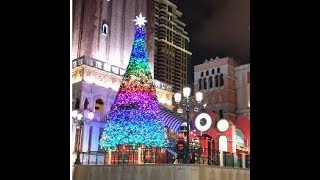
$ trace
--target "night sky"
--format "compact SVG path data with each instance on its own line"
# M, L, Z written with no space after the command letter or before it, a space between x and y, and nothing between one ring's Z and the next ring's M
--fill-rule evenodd
M175 3L180 11L183 13L181 20L186 24L186 30L189 34L190 40L190 50L193 54L192 55L191 62L193 66L199 64L203 63L205 59L215 58L217 55L221 58L227 56L232 57L239 61L242 64L250 62L250 33L249 29L250 21L250 0L175 0Z

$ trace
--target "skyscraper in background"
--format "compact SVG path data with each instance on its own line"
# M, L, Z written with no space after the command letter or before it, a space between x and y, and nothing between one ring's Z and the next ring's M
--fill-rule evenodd
M173 91L180 91L183 87L187 85L187 80L189 72L190 61L191 53L188 49L188 45L190 41L188 34L184 29L186 25L180 19L183 13L178 10L176 5L170 0L155 0L155 36L154 59L155 67L154 71L155 79L162 81L169 84L173 86Z

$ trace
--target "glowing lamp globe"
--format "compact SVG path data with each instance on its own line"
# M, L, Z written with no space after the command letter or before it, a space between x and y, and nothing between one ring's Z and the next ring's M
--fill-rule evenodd
M191 92L191 88L189 87L184 87L183 90L183 96L185 97L189 97Z
M175 93L174 96L175 102L178 103L181 101L181 93Z
M75 118L76 118L78 114L78 110L73 110L72 113L72 117Z
M88 115L88 119L91 120L93 119L94 115L94 113L93 112L89 112Z

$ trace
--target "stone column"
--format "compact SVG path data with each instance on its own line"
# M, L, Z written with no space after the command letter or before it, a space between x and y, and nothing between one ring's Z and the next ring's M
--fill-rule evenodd
M219 159L220 157L220 166L224 166L223 153L222 149L221 151L220 149Z
M108 163L110 166L111 162L112 152L110 148L108 151Z
M141 164L141 147L138 147L138 164Z
M245 163L246 165L245 160L245 153L243 153L241 154L242 158L242 168L246 168L246 166Z

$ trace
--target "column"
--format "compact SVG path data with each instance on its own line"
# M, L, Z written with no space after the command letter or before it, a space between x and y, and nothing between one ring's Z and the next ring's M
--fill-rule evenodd
M246 168L246 164L245 166L246 163L245 161L246 161L245 157L245 153L241 153L242 159L242 168Z
M112 152L110 148L108 151L108 164L110 165L111 164Z
M141 164L141 147L138 147L138 164Z
M221 151L220 149L219 159L220 157L220 166L224 166L223 153L222 149Z

